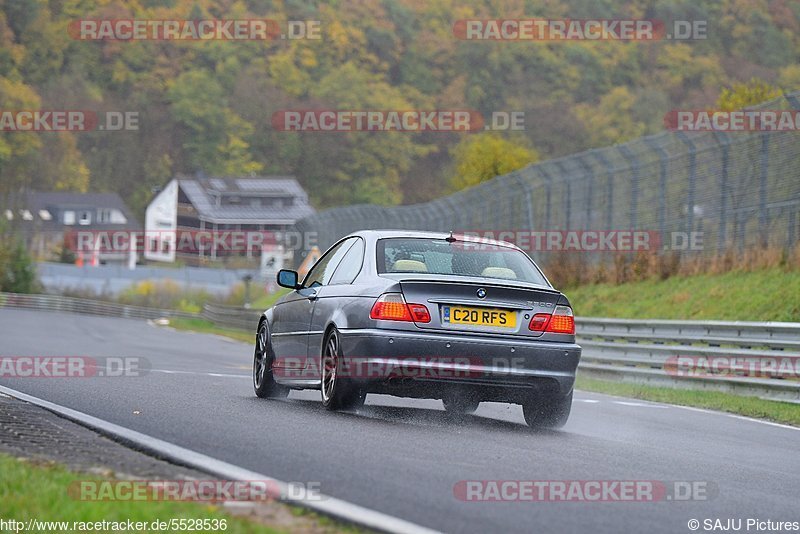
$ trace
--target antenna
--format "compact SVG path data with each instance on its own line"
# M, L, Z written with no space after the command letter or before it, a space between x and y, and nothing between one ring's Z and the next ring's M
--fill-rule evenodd
M449 243L452 243L458 240L453 236L453 232L451 229L450 234L445 240Z

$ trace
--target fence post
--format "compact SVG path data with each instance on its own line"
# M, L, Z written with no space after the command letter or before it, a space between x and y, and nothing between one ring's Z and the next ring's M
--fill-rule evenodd
M540 172L544 175L545 179L545 186L546 190L545 195L545 199L546 203L545 208L545 230L549 230L551 226L551 206L552 184L552 177L550 173L544 169L544 164L539 167Z
M544 206L544 226L546 230L550 228L550 223L552 220L553 182L553 176L545 170L544 165L538 168L544 176L545 183L544 185L545 189L544 198L545 203Z
M660 236L663 241L666 236L666 183L668 172L668 164L669 156L665 148L653 138L644 138L647 143L659 156L659 170L658 193L658 204L657 217Z
M585 215L586 221L583 229L586 230L590 229L592 225L592 211L594 191L594 173L591 166L585 161L583 156L579 156L576 160L583 170L586 177L586 193L584 197L586 206Z
M521 172L516 175L518 181L525 192L524 201L525 207L526 227L526 231L532 231L534 222L533 219L532 192L531 187L524 175Z
M559 170L562 177L562 181L565 185L566 190L564 199L565 203L565 224L564 229L569 230L571 226L570 224L571 216L571 180L561 161L559 161L554 164Z
M630 165L632 173L631 184L630 215L630 229L633 230L637 228L638 202L638 188L641 177L640 172L640 164L638 158L635 156L627 145L620 145L619 148L620 152L624 158Z
M796 205L794 208L790 208L790 212L788 224L789 226L787 234L787 239L788 243L787 247L790 251L794 246L797 240L797 220L798 208ZM794 93L790 95L785 95L785 97L794 110L800 110L800 93Z
M614 168L605 155L604 150L608 149L599 150L593 149L591 151L594 156L603 164L606 169L607 175L607 182L606 189L608 205L606 207L606 226L605 230L611 230L613 223L613 199L614 189L613 184L614 172Z
M722 153L720 185L720 209L717 251L719 253L725 249L727 240L727 204L729 192L729 185L728 181L729 169L730 147L731 140L729 135L724 132L714 132L714 138L720 146Z
M686 228L687 235L691 235L694 229L694 210L696 179L696 144L689 138L685 132L680 131L675 135L688 147L689 163L689 171L687 187L687 205Z
M449 213L450 214L445 217L449 219L447 226L451 226L450 230L465 232L470 229L461 227L461 222L457 219L456 215L458 212L454 205L453 199L450 197L445 197L444 201ZM446 229L442 229L445 231L450 231Z
M766 248L768 241L768 216L767 212L768 180L769 161L768 160L770 133L764 131L761 135L760 172L759 183L759 214L758 218L759 230L759 238L761 247Z
M455 228L447 228L452 224L448 219L446 205L443 199L439 199L436 204L437 208L438 223L437 224L437 230L442 231L448 231Z

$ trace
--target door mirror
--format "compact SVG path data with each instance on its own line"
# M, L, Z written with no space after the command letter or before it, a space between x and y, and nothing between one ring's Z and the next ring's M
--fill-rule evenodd
M300 289L303 287L298 284L298 274L296 271L285 269L281 269L277 275L277 281L278 285L284 287L292 289Z

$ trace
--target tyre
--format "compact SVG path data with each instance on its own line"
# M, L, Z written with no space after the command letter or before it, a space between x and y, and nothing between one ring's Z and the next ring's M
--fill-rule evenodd
M568 395L555 397L551 396L547 397L541 396L534 397L523 405L523 411L526 423L532 428L545 428L554 429L563 427L566 423L570 414L573 396L572 390Z
M329 410L343 410L360 408L364 404L366 396L362 389L354 385L349 378L342 376L339 372L342 368L343 357L341 345L341 339L338 330L334 327L327 334L324 341L321 356L321 393L323 406Z
M445 411L454 415L468 415L474 413L477 409L480 403L479 400L467 395L459 394L446 395L442 400Z
M288 395L289 389L276 383L273 376L272 365L274 358L269 338L267 326L266 322L261 322L259 326L256 337L254 354L253 373L253 382L256 395L260 398L284 398Z

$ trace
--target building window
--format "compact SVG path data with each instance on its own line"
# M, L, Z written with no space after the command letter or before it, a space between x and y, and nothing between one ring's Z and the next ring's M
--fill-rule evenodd
M63 214L63 224L66 225L74 225L75 223L75 212L71 210L66 210Z
M110 222L114 224L126 224L127 220L124 214L119 210L115 209L110 210Z

